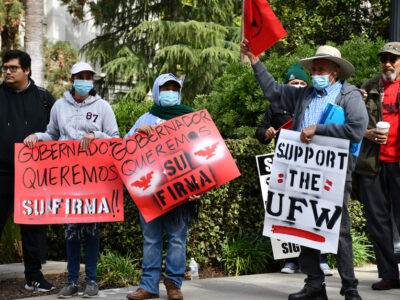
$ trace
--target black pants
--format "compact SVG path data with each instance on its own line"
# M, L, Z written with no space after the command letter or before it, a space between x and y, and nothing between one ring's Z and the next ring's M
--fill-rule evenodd
M395 222L400 232L400 168L398 163L381 163L382 167L380 173L375 176L360 176L361 198L363 202L365 215L367 220L367 227L373 243L377 264L379 278L387 280L395 280L399 279L399 271L394 252L392 223L391 214L391 209L393 209Z
M343 199L343 205L338 248L336 259L337 261L339 274L341 278L342 287L340 292L342 295L349 290L357 290L358 281L355 276L353 261L353 249L351 233L351 223L348 211L348 205L351 189L351 182L346 180ZM299 258L300 267L302 272L308 276L305 280L306 284L312 287L319 288L326 278L320 268L320 250L310 248L302 246Z
M45 238L47 227L46 225L24 225L20 224L22 244L24 265L25 267L25 277L28 282L34 280L40 280L43 276L41 270L41 245L43 245L43 239ZM1 239L4 227L8 219L12 214L14 206L14 202L13 187L14 189L13 177L9 176L0 176L0 237Z

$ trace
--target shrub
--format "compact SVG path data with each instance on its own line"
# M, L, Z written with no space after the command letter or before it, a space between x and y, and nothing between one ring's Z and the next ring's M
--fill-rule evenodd
M129 253L123 256L117 252L106 251L100 255L97 266L98 278L99 285L102 286L106 285L115 287L116 286L120 286L122 287L132 285L137 285L139 282L141 274L139 260Z
M227 275L235 275L235 276L259 273L264 273L271 270L268 268L270 263L273 262L273 257L270 239L269 239L260 235L253 236L255 237L244 236L241 230L236 238L226 238L222 246L222 254L221 262Z

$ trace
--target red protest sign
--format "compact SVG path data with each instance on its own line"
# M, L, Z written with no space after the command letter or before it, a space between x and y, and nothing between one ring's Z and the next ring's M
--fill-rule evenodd
M155 127L151 136L139 133L114 145L112 152L114 162L126 187L147 222L161 215L186 201L192 195L197 195L219 186L239 176L240 172L207 110L202 110L175 118L160 124Z
M15 223L26 224L88 223L95 222L104 222L123 221L123 184L112 161L111 154L111 147L122 139L100 139L91 141L90 149L84 150L79 147L80 140L68 141L40 142L36 144L34 148L30 149L23 144L15 144L15 185L14 218Z
M273 45L287 34L285 30L273 12L268 2L264 0L245 0L244 7L244 15L243 19L244 25L244 36L249 41L253 55L257 56Z

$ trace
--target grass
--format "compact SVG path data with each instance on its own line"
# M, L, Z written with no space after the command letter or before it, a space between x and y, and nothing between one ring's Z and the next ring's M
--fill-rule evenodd
M100 286L122 286L137 285L139 281L141 275L140 266L138 260L135 260L131 254L124 256L121 255L117 252L106 251L105 253L100 254L99 260L97 266L98 277Z
M222 247L222 256L221 261L227 274L236 276L250 274L266 272L269 264L273 259L271 246L269 241L266 237L260 236L252 238L243 236L242 231L240 231L237 237L233 239L226 239Z

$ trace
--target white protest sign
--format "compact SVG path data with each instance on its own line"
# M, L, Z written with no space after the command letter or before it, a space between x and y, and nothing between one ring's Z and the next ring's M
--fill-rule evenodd
M266 211L266 206L268 194L270 176L272 168L273 159L274 153L268 153L270 154L257 155L256 158L258 172L260 181L260 185L261 189L264 208ZM285 259L294 257L298 257L300 252L300 246L296 244L278 240L271 237L271 243L273 254L275 260L281 259Z
M266 208L266 204L268 192L270 175L271 173L273 159L274 153L268 153L270 154L265 154L256 156L257 167L259 176L260 184L262 195L264 207L265 210Z
M332 253L337 253L338 240L342 211L343 194L347 168L349 141L343 139L314 135L311 144L305 144L300 141L300 132L282 130L277 145L270 177L263 234L270 237Z
M300 246L294 243L287 242L271 238L271 244L273 251L273 255L275 260L282 259L292 258L300 256L299 255L301 250Z

